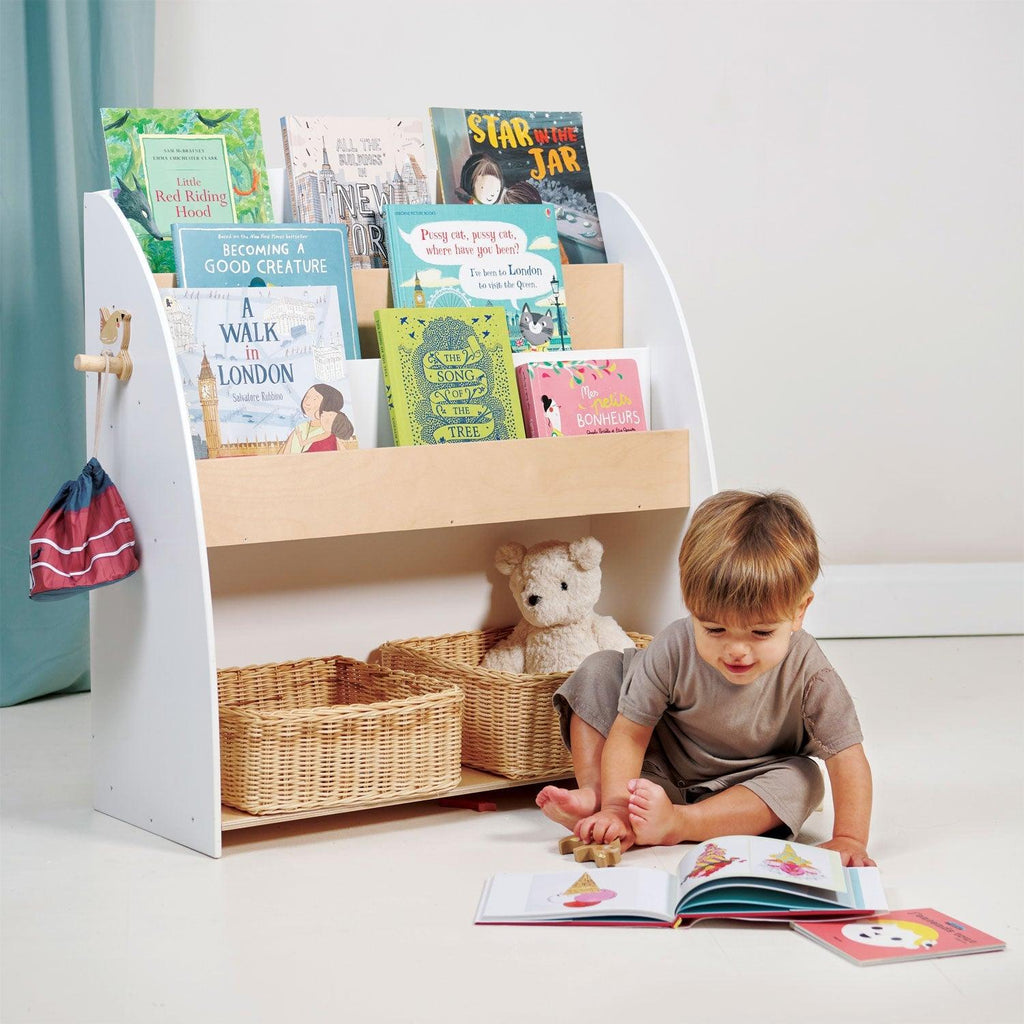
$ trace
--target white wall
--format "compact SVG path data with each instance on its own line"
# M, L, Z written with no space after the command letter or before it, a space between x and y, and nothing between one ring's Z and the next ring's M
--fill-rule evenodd
M281 164L280 114L424 114L428 105L579 109L584 113L595 186L625 197L651 233L676 283L700 363L721 486L791 489L813 512L830 563L997 562L1021 560L1024 499L1024 215L1022 189L1024 6L1018 3L611 2L594 0L484 7L477 3L322 3L309 0L161 0L157 4L156 105L260 107L270 164Z

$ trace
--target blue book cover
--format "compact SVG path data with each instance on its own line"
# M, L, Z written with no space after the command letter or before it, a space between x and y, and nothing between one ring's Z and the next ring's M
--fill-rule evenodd
M513 351L558 351L572 348L554 209L549 205L425 205L386 206L385 228L391 260L391 285L395 308L428 308L496 306L504 310Z
M211 288L334 285L337 291L340 318L346 358L353 359L361 356L356 316L347 227L343 224L315 225L219 225L201 226L175 223L171 225L178 286L182 288Z

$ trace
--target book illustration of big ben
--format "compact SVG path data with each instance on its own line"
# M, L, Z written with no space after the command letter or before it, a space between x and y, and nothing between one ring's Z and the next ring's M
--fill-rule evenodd
M233 289L163 289L163 306L177 356L195 458L212 458L330 451L358 447L351 415L351 404L336 288L332 286Z

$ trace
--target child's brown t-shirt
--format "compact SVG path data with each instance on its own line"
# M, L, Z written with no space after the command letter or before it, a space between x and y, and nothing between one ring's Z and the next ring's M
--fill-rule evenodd
M626 651L618 711L639 725L658 726L659 738L677 776L688 783L720 778L785 756L811 755L826 759L863 739L853 702L843 682L812 637L802 629L793 634L788 653L780 664L748 684L732 684L699 656L696 649L691 618L677 620L656 636L647 649Z

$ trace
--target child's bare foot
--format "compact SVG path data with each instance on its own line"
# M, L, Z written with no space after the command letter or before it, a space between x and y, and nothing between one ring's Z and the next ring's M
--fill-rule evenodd
M550 785L545 787L537 794L536 803L546 816L569 829L573 829L578 821L595 813L598 809L598 803L595 791L591 788L583 788L576 790L569 790Z
M680 818L683 808L672 803L662 787L647 779L634 779L629 782L628 816L638 845L673 845L683 840Z

